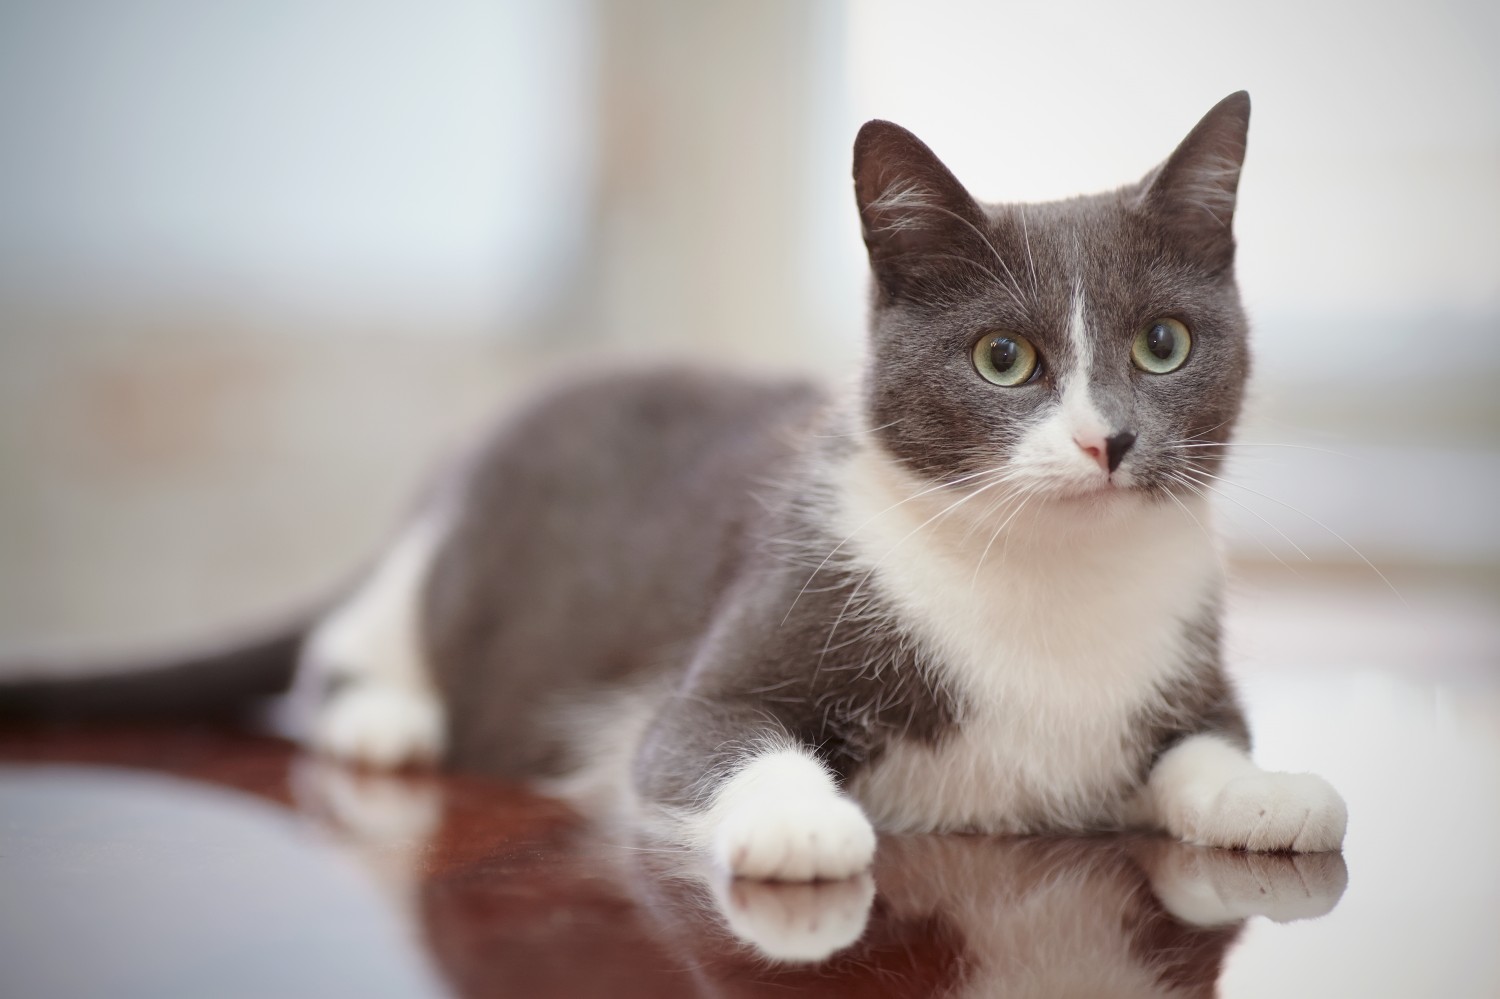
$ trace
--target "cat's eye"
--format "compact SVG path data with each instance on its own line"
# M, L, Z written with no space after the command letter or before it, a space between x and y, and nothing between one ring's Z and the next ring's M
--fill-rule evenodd
M981 338L974 346L972 355L975 368L981 376L991 383L1006 387L1013 387L1025 384L1034 378L1039 369L1039 356L1031 342L1022 336L1006 333L995 333Z
M1164 374L1177 370L1186 362L1191 348L1191 337L1186 326L1177 320L1168 318L1155 319L1138 333L1132 345L1131 354L1133 363L1143 371L1155 374Z

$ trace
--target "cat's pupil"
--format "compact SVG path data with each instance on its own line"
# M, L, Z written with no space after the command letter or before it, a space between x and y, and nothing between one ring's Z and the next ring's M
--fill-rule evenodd
M1020 349L1014 340L1007 338L997 338L991 342L990 349L991 362L996 372L1003 373L1014 367L1020 357Z
M1147 348L1156 358L1165 361L1172 357L1175 350L1175 333L1165 324L1156 324L1149 331L1147 337Z

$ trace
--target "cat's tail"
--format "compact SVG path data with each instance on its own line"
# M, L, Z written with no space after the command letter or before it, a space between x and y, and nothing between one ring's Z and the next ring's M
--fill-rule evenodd
M291 689L303 641L317 618L310 614L244 634L236 640L166 656L84 665L53 658L34 657L26 661L0 662L0 718L44 721L169 720L220 718L245 712L264 699Z

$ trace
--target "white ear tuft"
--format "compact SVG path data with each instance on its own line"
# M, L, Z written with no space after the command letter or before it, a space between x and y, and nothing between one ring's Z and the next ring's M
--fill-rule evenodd
M854 144L854 176L856 197L872 269L883 293L898 298L937 267L952 271L955 262L983 251L985 217L981 208L937 156L912 133L890 122L875 120L863 125Z

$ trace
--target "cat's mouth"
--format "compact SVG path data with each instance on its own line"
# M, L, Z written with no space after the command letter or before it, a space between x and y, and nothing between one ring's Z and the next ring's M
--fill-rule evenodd
M1139 485L1130 477L1116 474L1105 477L1093 477L1085 481L1070 479L1060 484L1052 498L1065 503L1082 504L1099 504L1114 503L1139 492Z

